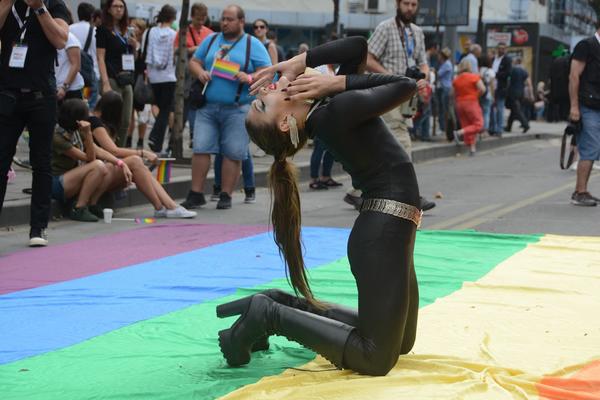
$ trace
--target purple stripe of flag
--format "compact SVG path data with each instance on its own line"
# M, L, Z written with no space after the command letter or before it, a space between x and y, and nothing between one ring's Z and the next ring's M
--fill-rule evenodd
M165 257L267 232L267 226L253 226L198 224L170 224L168 225L153 225L138 229L102 236L61 245L50 246L42 249L27 250L3 256L1 260L0 277L0 295L47 285L105 272L156 259Z

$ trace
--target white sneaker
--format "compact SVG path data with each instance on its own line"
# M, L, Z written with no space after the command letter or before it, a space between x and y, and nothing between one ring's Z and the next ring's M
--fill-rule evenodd
M190 211L185 208L181 206L176 206L178 207L172 210L166 210L166 218L180 218L184 219L193 218L197 216L197 213L193 211Z
M577 169L578 161L574 161L576 162L573 162L572 166L571 164L570 170L576 171Z
M46 229L41 229L39 230L31 230L34 231L30 233L29 247L44 247L48 245L48 238Z
M593 170L600 170L600 164L595 162L592 167Z
M167 211L166 207L163 206L161 209L157 210L155 210L154 215L155 218L167 218Z

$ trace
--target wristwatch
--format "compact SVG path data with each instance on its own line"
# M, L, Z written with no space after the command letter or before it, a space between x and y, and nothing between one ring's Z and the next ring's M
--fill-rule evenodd
M46 13L47 11L47 9L45 5L43 5L43 6L34 10L34 13L38 16L40 16Z

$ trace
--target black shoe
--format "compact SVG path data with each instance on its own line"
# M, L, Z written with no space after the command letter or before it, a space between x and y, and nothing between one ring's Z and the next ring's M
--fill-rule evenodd
M94 215L94 214L90 212L87 206L77 208L77 207L72 208L70 212L70 218L73 220L83 222L98 222L99 218Z
M200 208L202 206L206 205L206 201L203 193L199 192L195 192L190 190L185 201L180 205L189 210L192 209Z
M363 201L362 197L352 195L349 193L347 193L344 198L343 200L348 204L352 205L357 211L360 211Z
M225 192L221 192L219 196L219 200L217 203L216 209L230 209L232 206L232 200L231 196L227 193Z
M148 140L148 145L151 151L158 154L159 153L162 151L162 145L159 147L157 142L156 144L154 140L151 136Z
M579 206L585 206L590 207L597 206L597 202L593 196L588 192L584 192L578 193L579 192L574 192L571 197L571 204Z
M329 187L323 182L319 181L314 181L309 184L309 188L312 190L328 190Z
M98 205L90 205L89 207L88 205L88 210L99 219L103 219L103 208Z
M251 204L256 203L255 187L251 187L249 188L244 188L245 196L244 203L247 204Z
M29 238L29 247L43 247L48 245L48 241L47 230L44 228L33 228L33 226L30 230Z
M507 126L508 127L504 127L504 132L510 133L512 129L511 127Z
M526 126L528 127L524 127L522 132L523 134L527 133L530 129L530 126Z
M137 150L142 150L143 148L143 139L138 139L136 147Z
M214 202L219 200L219 196L221 192L221 187L216 185L213 185L213 192L210 198L210 200Z
M230 328L219 332L219 345L224 356L230 366L240 366L249 363L253 346L256 341L268 335L276 334L297 342L317 352L329 360L337 367L341 369L346 343L351 333L355 328L341 322L279 304L268 297L261 294L253 295L246 309L238 320Z
M129 136L126 138L126 142L125 147L127 148L131 148L132 146L132 137Z
M420 207L422 211L427 211L434 208L436 205L436 203L434 202L429 201L425 198L421 196L420 199Z

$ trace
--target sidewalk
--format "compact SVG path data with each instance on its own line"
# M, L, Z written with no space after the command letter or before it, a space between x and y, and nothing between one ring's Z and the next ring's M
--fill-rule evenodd
M30 195L22 193L23 188L31 188L31 171L22 168L13 164L17 175L16 181L8 185L4 205L0 219L0 227L25 224L29 223L29 215ZM483 151L522 142L559 136L564 129L565 123L548 123L531 121L531 131L526 134L517 133L505 134L500 138L490 137L483 138L478 144L478 150ZM447 142L445 136L439 135L432 137L432 142L413 141L413 161L417 163L439 158L452 157L458 154L467 155L466 147ZM176 199L184 198L189 190L191 181L191 167L187 165L177 165L172 167L171 180L165 187L171 196ZM256 182L257 188L266 186L266 177L272 162L272 156L253 157ZM297 153L293 160L298 168L300 181L309 180L309 168L312 149L306 147ZM130 188L125 198L115 202L115 208L135 206L148 203L145 198L136 188ZM207 194L212 193L213 171L210 170L204 189ZM184 133L184 157L191 157L191 151L187 146L189 140L187 129ZM344 173L339 163L334 163L333 176ZM17 156L21 159L28 159L28 154L18 147ZM53 213L57 211L53 202Z

